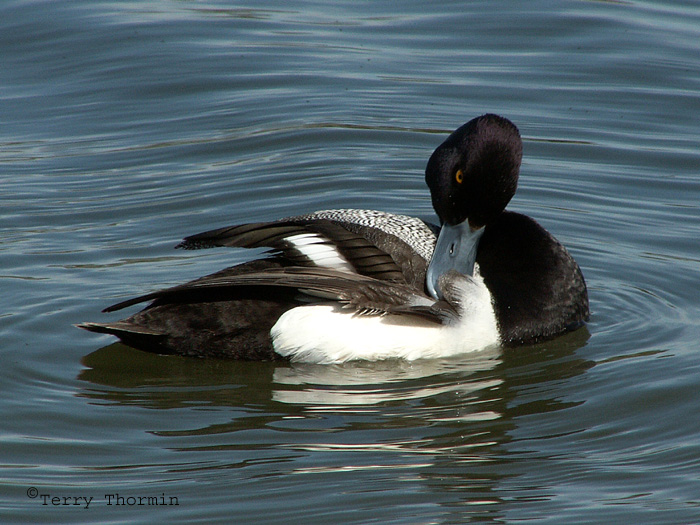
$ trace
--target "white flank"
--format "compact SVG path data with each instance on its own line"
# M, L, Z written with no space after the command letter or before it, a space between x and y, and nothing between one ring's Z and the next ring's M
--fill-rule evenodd
M412 360L424 358L439 358L483 349L490 346L499 344L500 340L490 294L480 277L465 278L456 283L460 296L459 319L450 324L437 325L412 316L401 315L373 316L362 316L334 305L317 305L296 307L283 314L271 330L275 352L294 361L320 363L338 363L356 359L375 360L398 358Z
M331 268L356 273L353 267L327 239L312 233L306 233L288 237L284 240L289 242L294 248L307 257L317 266Z

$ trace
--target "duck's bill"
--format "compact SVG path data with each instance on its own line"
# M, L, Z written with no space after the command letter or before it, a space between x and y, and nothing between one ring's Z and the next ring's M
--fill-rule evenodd
M467 219L461 223L456 225L443 224L427 272L426 283L428 291L432 297L438 300L443 298L438 282L441 275L453 270L465 275L472 275L473 273L479 240L485 228L471 229Z

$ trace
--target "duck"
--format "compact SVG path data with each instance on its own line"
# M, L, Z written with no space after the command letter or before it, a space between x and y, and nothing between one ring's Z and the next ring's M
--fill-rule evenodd
M105 308L102 312L112 312L146 302L144 309L120 321L100 323L88 322L76 325L89 331L116 336L123 344L149 352L197 357L325 363L340 363L352 360L419 359L441 358L492 348L511 348L540 342L583 327L589 318L588 292L581 269L565 247L531 217L505 209L517 190L523 147L519 130L509 119L490 113L474 118L451 133L431 154L424 172L439 224L400 214L361 209L324 210L276 220L223 227L187 237L176 247L190 250L216 247L269 248L266 256L233 266L183 284L147 293Z

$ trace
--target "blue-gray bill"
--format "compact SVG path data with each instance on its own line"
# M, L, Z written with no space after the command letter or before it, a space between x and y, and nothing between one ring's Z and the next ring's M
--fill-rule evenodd
M427 271L426 282L428 291L434 298L439 300L443 298L438 282L441 275L453 270L465 275L472 275L474 267L479 240L485 228L472 229L467 219L458 225L443 224Z

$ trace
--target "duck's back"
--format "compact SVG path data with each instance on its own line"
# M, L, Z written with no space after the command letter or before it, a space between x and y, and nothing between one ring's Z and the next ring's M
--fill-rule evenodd
M432 255L436 240L436 227L414 217L364 209L339 209L335 210L325 210L265 223L251 223L216 229L188 237L178 247L189 249L217 246L236 247L271 247L290 265L328 267L353 272L383 280L401 281L420 290L424 288L426 270Z

